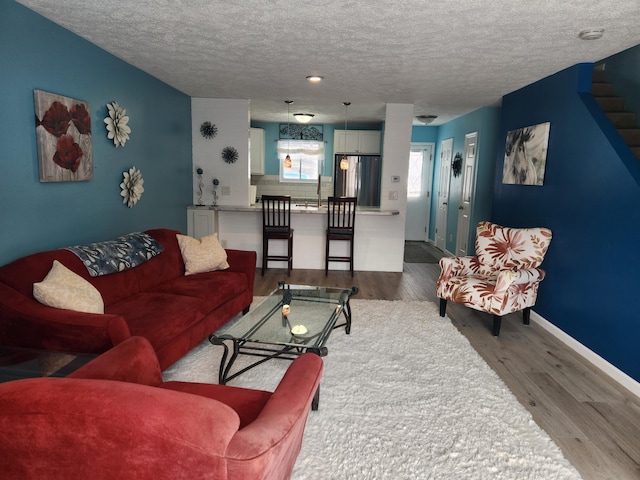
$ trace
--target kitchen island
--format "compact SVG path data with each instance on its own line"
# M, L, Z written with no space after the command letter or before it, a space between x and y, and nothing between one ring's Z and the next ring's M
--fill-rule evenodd
M404 236L404 219L397 210L385 210L373 207L358 207L356 211L354 266L355 271L378 271L401 272L403 268ZM258 254L257 265L262 263L262 205L258 204L249 206L188 206L188 234L197 238L217 231L221 244L226 248L253 250ZM293 269L317 269L324 270L325 244L325 233L327 225L327 209L325 204L318 208L313 202L291 205L291 219L294 236ZM348 255L348 242L331 242L331 255ZM270 254L285 254L286 246L285 241L270 241ZM329 270L348 270L348 263L333 262L329 264ZM286 268L286 262L269 262L269 268Z

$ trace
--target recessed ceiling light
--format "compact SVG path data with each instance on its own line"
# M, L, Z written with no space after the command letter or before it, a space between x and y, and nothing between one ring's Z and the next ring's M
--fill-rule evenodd
M599 39L603 36L604 28L592 28L590 29L585 29L579 32L578 37L583 40L594 40Z
M306 77L306 79L310 82L314 83L318 83L322 81L324 77L319 75L311 75Z

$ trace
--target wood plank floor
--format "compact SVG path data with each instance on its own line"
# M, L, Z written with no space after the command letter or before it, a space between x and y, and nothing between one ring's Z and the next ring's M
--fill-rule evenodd
M533 322L528 326L523 325L521 314L504 316L500 337L491 336L491 316L449 302L446 312L452 322L500 377L531 414L536 422L561 448L565 456L576 468L585 480L613 479L617 480L640 479L640 399L602 373L594 366ZM284 269L270 269L262 276L257 272L254 293L260 296L268 294L282 280L294 284L352 287L356 286L361 290L355 298L361 299L438 301L435 295L435 286L439 271L438 264L405 264L403 273L373 272L356 272L353 278L345 271L330 271L327 277L322 270L293 270L289 278Z

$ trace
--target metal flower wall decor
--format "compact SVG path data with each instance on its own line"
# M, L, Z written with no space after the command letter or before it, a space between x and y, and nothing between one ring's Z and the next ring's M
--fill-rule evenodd
M121 195L123 198L123 203L127 205L131 209L141 197L144 190L143 183L144 185L144 180L140 171L134 166L127 171L123 172L124 180L120 183L121 191Z
M216 125L208 121L206 121L202 123L200 128L200 132L203 137L207 139L211 139L215 137L218 131Z
M238 159L239 155L237 150L233 147L225 147L222 151L222 158L227 164L231 164L235 163Z
M126 114L126 109L122 108L117 102L112 102L111 104L107 104L108 111L108 115L104 120L108 133L107 138L113 140L115 147L124 146L125 142L129 139L129 133L131 133L131 129L128 125L129 118Z

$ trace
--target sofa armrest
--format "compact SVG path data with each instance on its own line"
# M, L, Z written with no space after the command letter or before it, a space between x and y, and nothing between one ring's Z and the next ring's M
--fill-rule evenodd
M209 399L137 384L89 379L37 378L0 383L0 432L0 458L2 462L2 479L36 478L42 480L67 479L139 479L172 480L184 478L202 479L206 478L225 479L227 467L224 457L229 442L238 429L239 418L229 406Z
M4 283L0 283L0 344L8 345L83 353L101 353L131 336L127 323L121 315L87 313L55 308L44 305L35 300L24 295Z
M319 384L323 369L323 360L313 353L305 353L294 360L261 412L253 422L239 430L230 443L227 452L230 473L229 478L289 478L285 475L292 468L300 448L305 425L312 401Z
M227 261L230 266L228 271L241 272L246 274L248 282L248 288L251 293L251 296L253 296L254 283L256 270L257 256L256 251L241 250L227 249Z
M162 383L162 375L158 359L153 348L147 339L139 336L133 336L104 353L68 376L74 378L111 380L157 386Z

